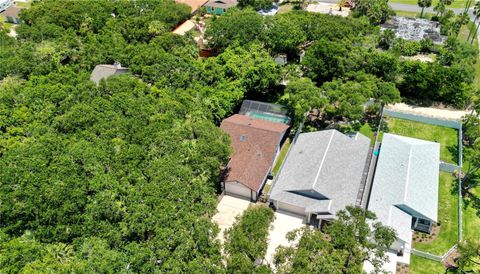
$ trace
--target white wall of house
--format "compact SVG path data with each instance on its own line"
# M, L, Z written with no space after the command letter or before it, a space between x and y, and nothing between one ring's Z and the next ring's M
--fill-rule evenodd
M238 196L253 200L256 200L256 193L249 188L242 184L235 181L231 182L225 182L225 194L228 195L234 196Z

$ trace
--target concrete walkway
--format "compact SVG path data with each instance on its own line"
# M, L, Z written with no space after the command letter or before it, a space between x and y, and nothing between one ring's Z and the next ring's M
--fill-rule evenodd
M247 200L231 196L225 195L222 199L217 206L217 213L212 217L212 221L213 221L220 227L220 232L217 237L223 245L224 241L224 234L227 229L231 228L235 221L237 216L241 215L248 207L251 203Z
M270 228L268 239L268 246L265 259L273 267L273 259L276 249L281 245L285 246L289 246L293 243L288 242L286 238L286 234L291 231L305 226L304 218L290 214L286 212L281 211L277 211L275 214L275 219Z

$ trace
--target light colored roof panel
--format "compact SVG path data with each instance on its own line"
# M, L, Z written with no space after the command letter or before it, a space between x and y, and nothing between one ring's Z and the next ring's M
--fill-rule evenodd
M355 205L368 155L370 140L361 134L354 137L349 137L335 130L325 130L316 132L300 134L292 148L274 185L270 196L272 200L282 201L313 210L329 212L333 214L349 205ZM322 199L311 199L307 201L299 194L290 192L297 190L305 193L311 190L317 192L328 200L328 208Z
M383 138L369 202L368 209L372 211L377 215L377 219L383 223L392 226L399 234L404 233L404 230L410 230L412 214L418 213L433 221L437 221L438 201L438 186L440 145L437 143L391 134L385 133ZM392 217L392 213L398 212L400 211L407 215L410 221L398 220ZM413 210L408 214L396 207Z
M204 5L206 6L222 8L229 8L237 5L239 1L235 0L210 0Z
M94 69L91 74L90 79L91 80L98 84L98 82L99 84L101 79L105 79L111 76L126 73L130 70L127 68L121 67L121 65L114 65L100 64L102 65L97 65Z

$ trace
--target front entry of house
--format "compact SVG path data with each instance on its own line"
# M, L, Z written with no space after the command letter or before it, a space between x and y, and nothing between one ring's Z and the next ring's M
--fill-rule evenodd
M433 224L433 223L431 220L414 217L412 219L412 229L418 231L430 234Z

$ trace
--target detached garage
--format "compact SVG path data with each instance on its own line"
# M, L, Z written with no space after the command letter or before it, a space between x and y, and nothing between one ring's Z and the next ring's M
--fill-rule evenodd
M234 152L223 175L224 189L227 195L237 196L248 199L252 201L256 201L271 170L274 161L279 151L280 145L289 126L285 124L253 118L245 115L236 114L222 121L221 128L230 136L233 149Z
M257 193L252 190L244 185L238 182L226 182L225 185L225 194L232 196L239 196L243 198L248 197L251 199L249 200L255 201L257 197Z

